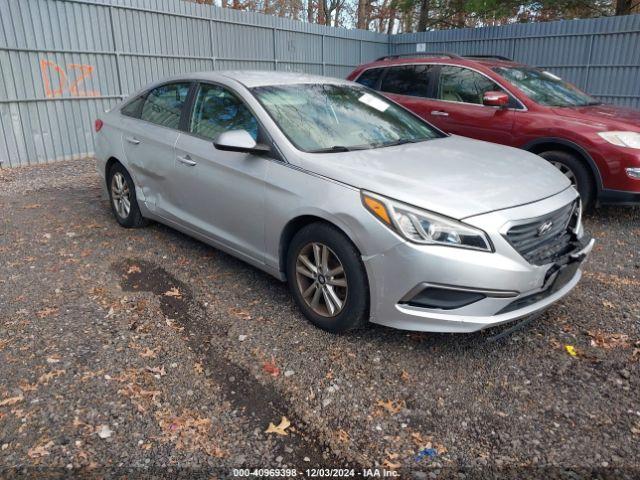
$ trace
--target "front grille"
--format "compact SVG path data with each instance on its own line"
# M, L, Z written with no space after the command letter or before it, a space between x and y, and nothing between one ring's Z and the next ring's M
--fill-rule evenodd
M579 204L577 200L564 207L549 214L531 221L513 226L507 232L505 236L511 245L530 263L536 265L545 265L554 262L571 250L571 243L574 237L573 230L577 224L579 213Z

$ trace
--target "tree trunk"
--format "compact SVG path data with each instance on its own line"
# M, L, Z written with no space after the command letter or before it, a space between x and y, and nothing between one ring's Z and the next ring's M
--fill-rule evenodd
M385 32L389 35L393 33L396 17L397 12L396 11L396 4L395 0L392 0L390 6L389 16L387 28L387 32Z
M403 12L403 33L409 33L413 31L413 10L414 9L410 8Z
M426 30L429 17L430 5L430 0L421 0L420 7L419 18L417 30L419 33Z
M634 13L638 13L640 10L640 2L632 0L616 0L616 4L615 15L628 15Z
M367 24L367 6L368 0L358 0L357 17L357 29L367 29L368 25Z
M336 6L334 14L334 27L338 27L339 25L339 17L341 10L342 4L343 6L342 2L338 1L336 4Z
M314 15L313 0L307 0L307 17L308 23L313 23L314 19Z

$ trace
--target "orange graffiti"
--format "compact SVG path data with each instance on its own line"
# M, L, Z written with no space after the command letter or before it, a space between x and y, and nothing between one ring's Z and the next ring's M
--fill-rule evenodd
M68 92L71 96L78 97L96 97L101 95L99 91L86 91L81 88L82 83L93 74L95 67L87 64L70 64L66 65L66 70L51 60L41 59L40 66L45 92L46 98L54 98L61 97ZM69 75L66 73L70 70L79 72L69 84ZM57 77L57 84L55 88L52 85L52 70Z

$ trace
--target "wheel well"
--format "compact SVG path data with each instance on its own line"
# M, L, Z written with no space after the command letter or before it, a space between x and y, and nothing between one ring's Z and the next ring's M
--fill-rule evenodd
M342 232L345 236L349 237L342 229L333 223L326 220L320 217L312 215L302 215L304 216L297 217L288 222L281 235L279 249L279 265L280 271L286 275L286 255L292 240L296 233L306 226L313 223L324 223L333 227ZM358 246L354 247L359 251Z
M600 183L598 182L599 174L595 171L592 162L589 158L586 157L584 152L582 152L577 148L573 148L572 146L551 141L547 142L538 143L526 149L530 152L539 155L545 152L554 151L561 151L573 155L583 163L587 167L593 187L595 188L595 192L599 192L600 188Z
M121 164L121 163L117 158L113 157L110 157L106 163L105 168L105 180L107 183L108 179L109 172L113 165L117 164L115 163Z

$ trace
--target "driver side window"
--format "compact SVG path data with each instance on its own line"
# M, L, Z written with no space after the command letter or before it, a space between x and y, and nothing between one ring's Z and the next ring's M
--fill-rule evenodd
M456 102L460 103L483 104L483 98L485 92L492 91L504 91L502 88L488 78L472 70L466 68L450 66L443 66L440 71L437 98L441 100Z
M190 132L198 136L214 140L223 132L234 130L245 130L250 133L254 140L258 141L258 123L252 113L241 100L228 90L216 85L201 84L195 102L190 127Z

